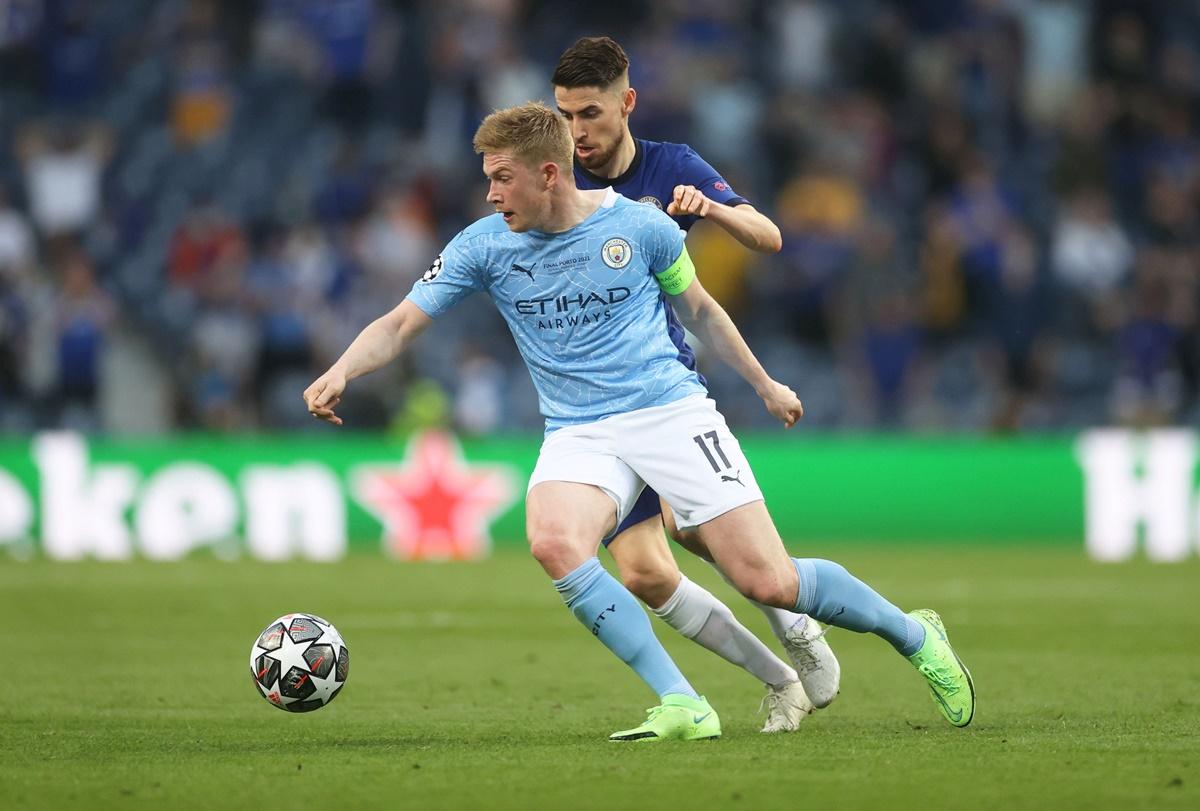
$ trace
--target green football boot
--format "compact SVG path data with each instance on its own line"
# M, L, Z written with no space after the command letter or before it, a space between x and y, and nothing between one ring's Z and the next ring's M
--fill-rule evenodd
M696 699L680 694L670 694L662 697L662 704L649 709L646 721L638 727L614 733L609 737L609 741L625 741L648 742L664 740L699 740L720 738L721 732L719 718L705 698Z
M923 646L908 659L927 680L934 701L950 723L958 727L965 727L971 722L975 708L975 692L971 677L966 667L951 648L941 619L937 613L929 609L917 609L907 614L925 628L926 634Z

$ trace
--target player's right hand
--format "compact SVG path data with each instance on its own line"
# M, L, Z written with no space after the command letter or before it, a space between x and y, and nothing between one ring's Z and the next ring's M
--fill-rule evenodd
M341 395L344 391L347 383L345 375L335 368L331 368L311 384L303 393L303 398L309 411L314 417L322 419L340 427L343 423L342 419L335 414L334 409L340 402Z
M804 412L802 404L797 395L791 388L778 382L772 381L766 392L762 394L764 404L769 412L784 424L785 429L791 429L802 416Z

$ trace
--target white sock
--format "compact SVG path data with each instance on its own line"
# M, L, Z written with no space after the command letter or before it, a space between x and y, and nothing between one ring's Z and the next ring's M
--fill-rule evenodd
M798 624L804 623L808 621L807 615L802 614L748 600L753 605L759 609L765 616L776 638L782 641L786 633ZM728 584L736 588L734 583L716 563L710 561L709 563Z
M730 662L746 670L763 682L775 687L797 681L798 677L795 671L775 655L756 637L738 622L728 607L719 601L709 592L681 575L680 584L670 598L659 608L651 609L653 613L682 634Z

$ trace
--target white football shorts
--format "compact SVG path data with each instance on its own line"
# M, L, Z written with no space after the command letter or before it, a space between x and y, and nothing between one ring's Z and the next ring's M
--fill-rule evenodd
M652 486L671 507L677 526L685 529L700 525L744 504L764 499L740 446L713 401L700 393L666 405L641 409L595 422L558 429L545 438L527 489L546 481L564 481L594 485L609 495L616 504L616 528L633 507L644 486Z

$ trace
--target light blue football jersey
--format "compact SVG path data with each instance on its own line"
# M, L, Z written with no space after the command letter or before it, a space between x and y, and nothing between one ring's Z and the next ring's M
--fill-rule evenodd
M654 275L671 267L684 251L684 235L676 223L658 209L630 201L609 189L601 206L584 221L564 233L511 232L499 214L483 218L459 233L445 248L407 297L430 317L437 317L471 293L486 290L506 321L531 374L549 431L643 408L664 405L706 390L697 374L682 362L681 348L668 331L669 306Z

